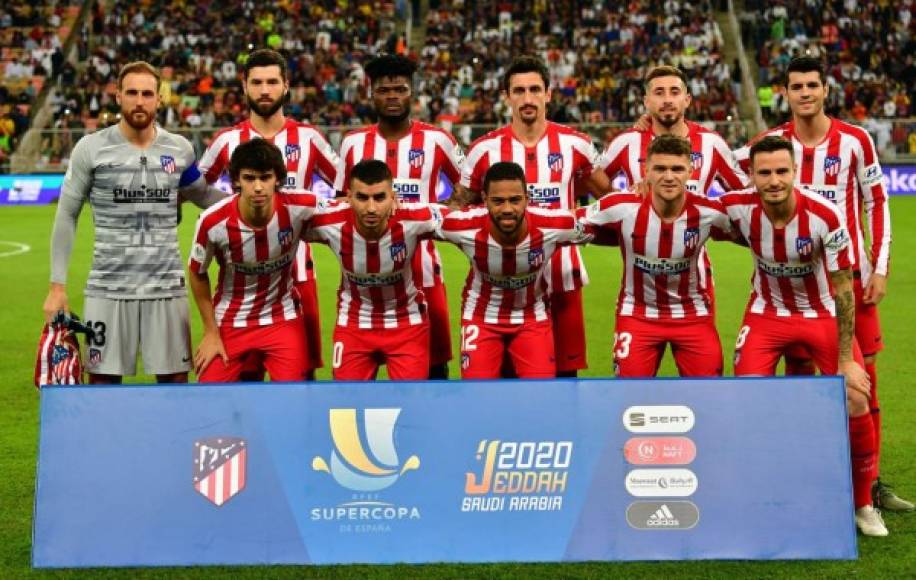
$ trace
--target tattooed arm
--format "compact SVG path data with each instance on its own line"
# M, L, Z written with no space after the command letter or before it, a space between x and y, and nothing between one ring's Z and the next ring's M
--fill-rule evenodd
M854 359L853 350L855 314L855 301L853 291L853 279L851 269L847 268L830 273L831 281L834 289L838 330L839 350L839 372L845 376L847 387L856 390L868 397L870 393L870 386L868 377L864 370Z

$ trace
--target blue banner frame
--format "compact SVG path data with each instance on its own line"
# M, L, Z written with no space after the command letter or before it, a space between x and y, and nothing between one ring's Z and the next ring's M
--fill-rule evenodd
M43 389L33 545L33 567L542 561L729 559L856 559L844 385L840 376L781 379L470 381L411 383L332 383L204 386L54 387Z

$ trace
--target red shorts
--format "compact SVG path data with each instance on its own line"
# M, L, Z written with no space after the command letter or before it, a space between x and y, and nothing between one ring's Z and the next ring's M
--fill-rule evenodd
M220 335L230 361L225 365L220 358L215 358L198 378L201 383L221 383L238 381L243 369L243 359L247 359L250 354L256 355L262 362L273 381L300 381L305 380L308 369L306 340L301 318L268 325L238 328L229 326L220 327Z
M429 357L431 366L444 364L452 359L452 351L448 305L445 285L440 283L430 287L422 287L427 302L429 319Z
M864 356L873 356L884 348L877 305L871 304L864 304L862 300L864 289L860 277L855 277L854 282L854 293L856 305L855 328L856 343ZM803 345L796 345L786 351L786 358L804 361L811 359L811 355Z
M585 328L583 314L582 292L581 288L572 291L555 293L550 295L551 318L553 327L554 349L556 356L556 371L561 372L578 370L587 368Z
M426 380L429 374L429 324L425 322L420 324L401 328L379 329L356 329L339 326L335 326L332 359L333 376L335 380L367 381L375 379L380 365L386 364L389 378L393 380Z
M463 379L499 379L504 354L508 352L518 378L554 378L556 374L556 363L554 359L554 344L551 321L546 320L523 324L494 324L463 321L462 326L461 373Z
M667 345L670 344L680 376L688 377L705 376L722 376L723 360L721 343L712 317L687 320L647 320L630 316L617 316L615 330L614 359L615 374L620 377L655 377Z
M780 355L787 351L796 349L800 347L806 349L822 374L827 375L838 374L838 332L836 318L815 318L809 319L769 317L751 313L746 313L736 341L735 358L735 375L774 376ZM863 365L862 356L858 344L853 342L855 360Z

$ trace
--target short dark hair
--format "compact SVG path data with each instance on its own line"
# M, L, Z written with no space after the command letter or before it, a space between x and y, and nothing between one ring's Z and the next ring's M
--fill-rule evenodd
M769 135L759 140L750 147L749 157L752 165L754 158L758 153L769 153L781 150L785 150L789 152L791 158L794 160L794 147L790 141L780 136L774 135Z
M483 184L483 191L489 194L489 188L491 183L497 181L512 181L516 180L521 182L523 190L527 189L524 169L517 164L512 162L498 162L489 167L484 177Z
M353 180L358 179L367 185L373 185L385 181L393 182L393 177L390 169L386 163L376 159L364 159L353 166L351 171L348 185L352 184Z
M648 147L646 159L656 154L666 154L690 157L692 153L692 149L689 141L682 137L671 134L663 134L652 140Z
M545 90L550 88L549 75L547 67L540 58L532 55L524 55L518 57L514 60L506 71L503 78L503 90L508 92L512 75L535 72L539 74L544 82Z
M286 180L287 172L286 164L280 151L275 145L264 139L256 138L243 143L236 147L231 156L229 164L229 175L233 184L238 180L243 169L247 169L262 172L273 171L277 178L278 187L282 187Z
M401 55L384 54L373 59L365 65L364 69L366 74L370 79L373 84L383 78L405 77L411 81L417 68L416 63Z
M653 67L646 76L644 82L644 90L648 93L650 82L657 78L672 76L678 77L682 82L686 88L688 87L687 80L685 73L677 67L666 65Z
M826 83L826 76L824 67L821 61L815 57L807 56L800 56L792 59L787 66L784 78L784 86L788 87L790 73L795 72L803 73L812 72L817 72L822 83Z
M281 76L285 81L287 78L287 62L283 55L276 51L269 49L259 49L250 53L243 67L243 78L247 79L251 68L264 67L276 65L280 68Z

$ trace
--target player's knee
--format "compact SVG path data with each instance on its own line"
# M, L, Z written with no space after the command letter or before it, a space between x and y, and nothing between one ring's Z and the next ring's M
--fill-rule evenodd
M847 404L848 412L850 417L856 417L867 414L869 411L868 400L866 396L860 392L852 389L847 389Z

